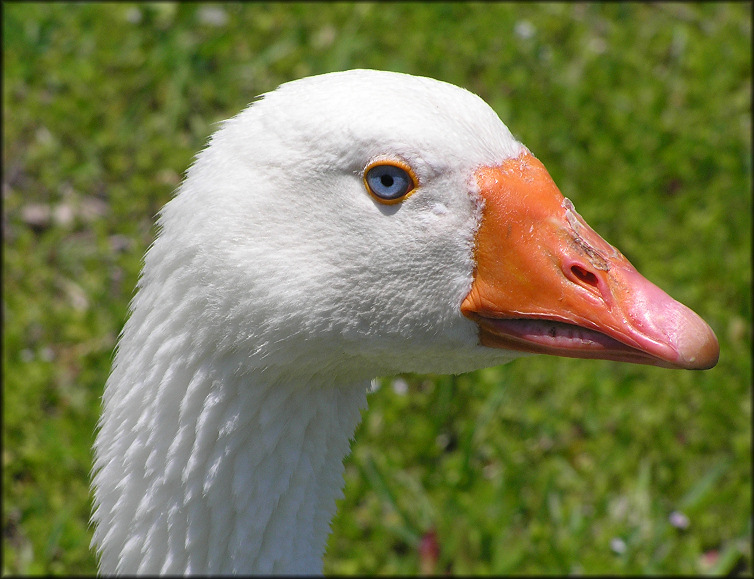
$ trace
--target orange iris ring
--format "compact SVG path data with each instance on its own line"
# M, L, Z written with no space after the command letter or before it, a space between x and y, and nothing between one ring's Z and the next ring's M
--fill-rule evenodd
M373 199L382 204L389 205L393 205L402 202L413 194L419 187L418 179L411 166L404 161L399 159L384 157L380 157L368 163L362 173L362 177L366 190ZM372 190L367 180L367 175L372 168L384 165L390 165L401 169L407 172L411 179L412 185L410 189L402 196L394 199L385 199L375 194Z

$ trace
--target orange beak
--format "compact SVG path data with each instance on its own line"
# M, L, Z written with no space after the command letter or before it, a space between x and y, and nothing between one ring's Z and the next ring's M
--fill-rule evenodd
M484 204L482 220L476 239L476 269L471 290L462 303L461 312L479 325L479 341L483 346L570 357L607 359L675 368L704 369L713 367L718 362L719 346L712 329L693 311L673 299L641 275L620 252L605 241L585 223L568 199L564 198L543 165L527 152L496 167L483 167L477 171L476 178Z

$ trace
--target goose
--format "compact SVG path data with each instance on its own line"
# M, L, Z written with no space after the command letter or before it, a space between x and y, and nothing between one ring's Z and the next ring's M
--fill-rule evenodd
M624 256L590 228L556 186L542 163L517 140L484 100L462 88L433 79L383 71L353 70L313 76L283 84L222 124L195 159L176 194L159 213L157 238L148 250L105 388L94 448L92 538L101 573L322 573L325 545L343 483L343 463L374 377L402 372L459 374L534 354L615 360L673 368L706 369L718 362L718 343L712 329L698 316L640 275Z

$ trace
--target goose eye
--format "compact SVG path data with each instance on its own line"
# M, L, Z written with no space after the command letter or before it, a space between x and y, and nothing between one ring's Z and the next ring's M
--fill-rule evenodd
M366 170L364 178L365 183L369 191L378 201L389 204L399 202L408 195L415 187L415 182L410 172L402 167L391 164L377 164Z

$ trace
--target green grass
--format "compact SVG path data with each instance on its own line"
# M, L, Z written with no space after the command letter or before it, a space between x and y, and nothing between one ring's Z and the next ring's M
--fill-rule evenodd
M388 378L372 396L347 464L345 489L324 565L328 573L418 573L420 540L434 528L441 553L434 571L458 573L751 573L751 4L276 4L224 5L3 3L3 574L93 574L96 562L90 551L88 476L99 399L144 253L154 235L153 219L218 121L238 113L255 96L293 78L345 68L380 68L431 76L470 88L490 103L514 132L542 161L588 222L658 285L702 315L717 332L722 350L718 367L701 373L608 363L537 357L463 376L406 376L407 394L398 393ZM674 510L689 518L685 530L669 523Z

